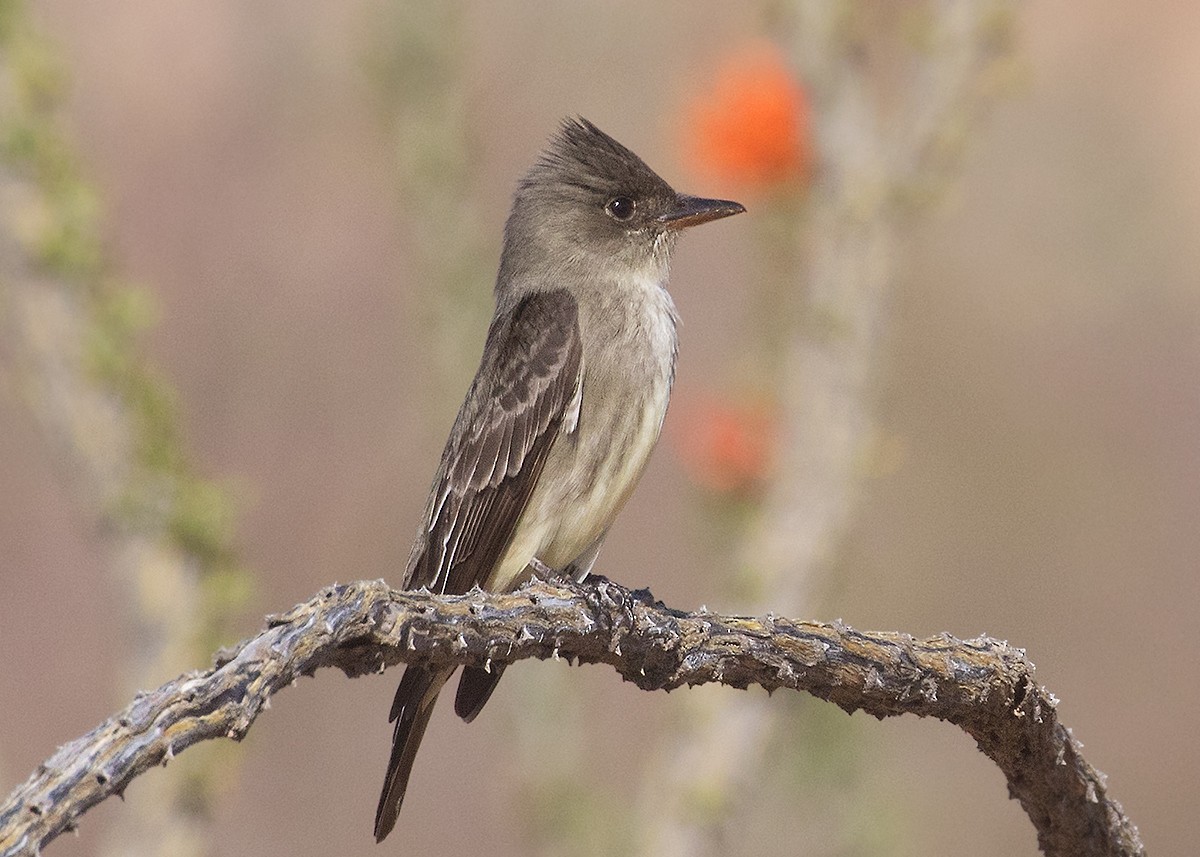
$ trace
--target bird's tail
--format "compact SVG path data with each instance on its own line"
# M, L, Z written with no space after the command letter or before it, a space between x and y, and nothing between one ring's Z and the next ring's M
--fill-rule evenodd
M504 665L492 664L489 669L468 666L464 667L459 682L455 700L455 712L467 723L471 723L489 699L504 671Z
M401 807L414 760L439 693L451 674L451 670L432 670L424 667L408 666L398 687L388 722L395 721L393 745L377 810L374 832L377 842L381 842L393 829Z

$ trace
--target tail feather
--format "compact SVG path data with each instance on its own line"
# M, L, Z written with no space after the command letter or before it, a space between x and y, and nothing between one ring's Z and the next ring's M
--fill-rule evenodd
M377 810L374 832L377 842L381 842L394 827L401 807L414 761L438 695L452 671L432 670L423 667L409 666L405 671L395 696L389 720L396 723L393 739L393 745Z
M455 711L464 721L470 723L480 711L489 699L504 672L504 665L492 664L489 671L478 667L464 667L459 682L455 700Z

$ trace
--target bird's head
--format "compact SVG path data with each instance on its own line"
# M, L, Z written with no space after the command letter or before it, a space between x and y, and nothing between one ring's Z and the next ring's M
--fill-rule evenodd
M580 264L589 268L619 266L639 271L657 265L664 273L676 235L681 229L745 211L742 205L727 200L705 199L679 194L636 154L585 119L568 119L520 184L506 229L506 262L520 264L524 269L509 271L510 276L533 273L528 266Z

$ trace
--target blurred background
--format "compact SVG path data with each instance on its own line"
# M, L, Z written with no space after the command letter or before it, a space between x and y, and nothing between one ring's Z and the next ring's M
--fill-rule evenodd
M750 213L686 235L676 252L671 287L683 321L676 396L658 453L610 537L596 570L684 609L782 613L922 636L991 634L1025 648L1068 724L1154 852L1182 851L1190 836L1200 744L1195 735L1200 495L1200 51L1200 7L1187 3L1050 2L461 4L40 2L0 8L6 106L0 273L0 781L15 786L60 744L86 732L143 689L209 663L211 653L334 580L399 578L441 446L481 349L509 194L563 116L583 114L639 153L678 189L741 199ZM278 696L239 747L197 747L88 814L51 854L644 854L1035 855L1035 833L996 768L953 726L910 718L878 722L813 701L717 688L647 695L602 670L529 662L511 670L486 712L468 728L445 709L431 724L397 830L378 848L370 832L391 732L386 717L399 672L352 681L328 671Z

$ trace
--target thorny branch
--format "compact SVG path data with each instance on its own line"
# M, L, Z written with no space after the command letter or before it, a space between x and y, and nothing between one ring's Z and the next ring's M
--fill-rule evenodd
M1033 679L1033 667L1022 651L990 638L961 640L945 635L920 641L901 633L863 633L842 625L676 611L654 601L648 590L632 591L599 577L581 584L534 582L512 594L473 593L455 597L394 591L381 581L333 585L285 614L270 617L262 633L218 654L213 669L186 674L134 699L128 707L86 735L63 746L0 805L0 857L37 853L93 806L126 788L133 778L200 741L222 737L240 740L273 694L323 667L337 667L351 677L380 671L402 661L437 665L507 663L533 657L610 664L625 679L648 691L709 683L803 690L852 712L859 709L879 718L907 713L946 720L964 729L1004 772L1012 795L1020 801L1036 827L1041 848L1049 855L1143 855L1137 830L1107 793L1103 777L1079 755L1080 746L1056 717L1054 698Z

